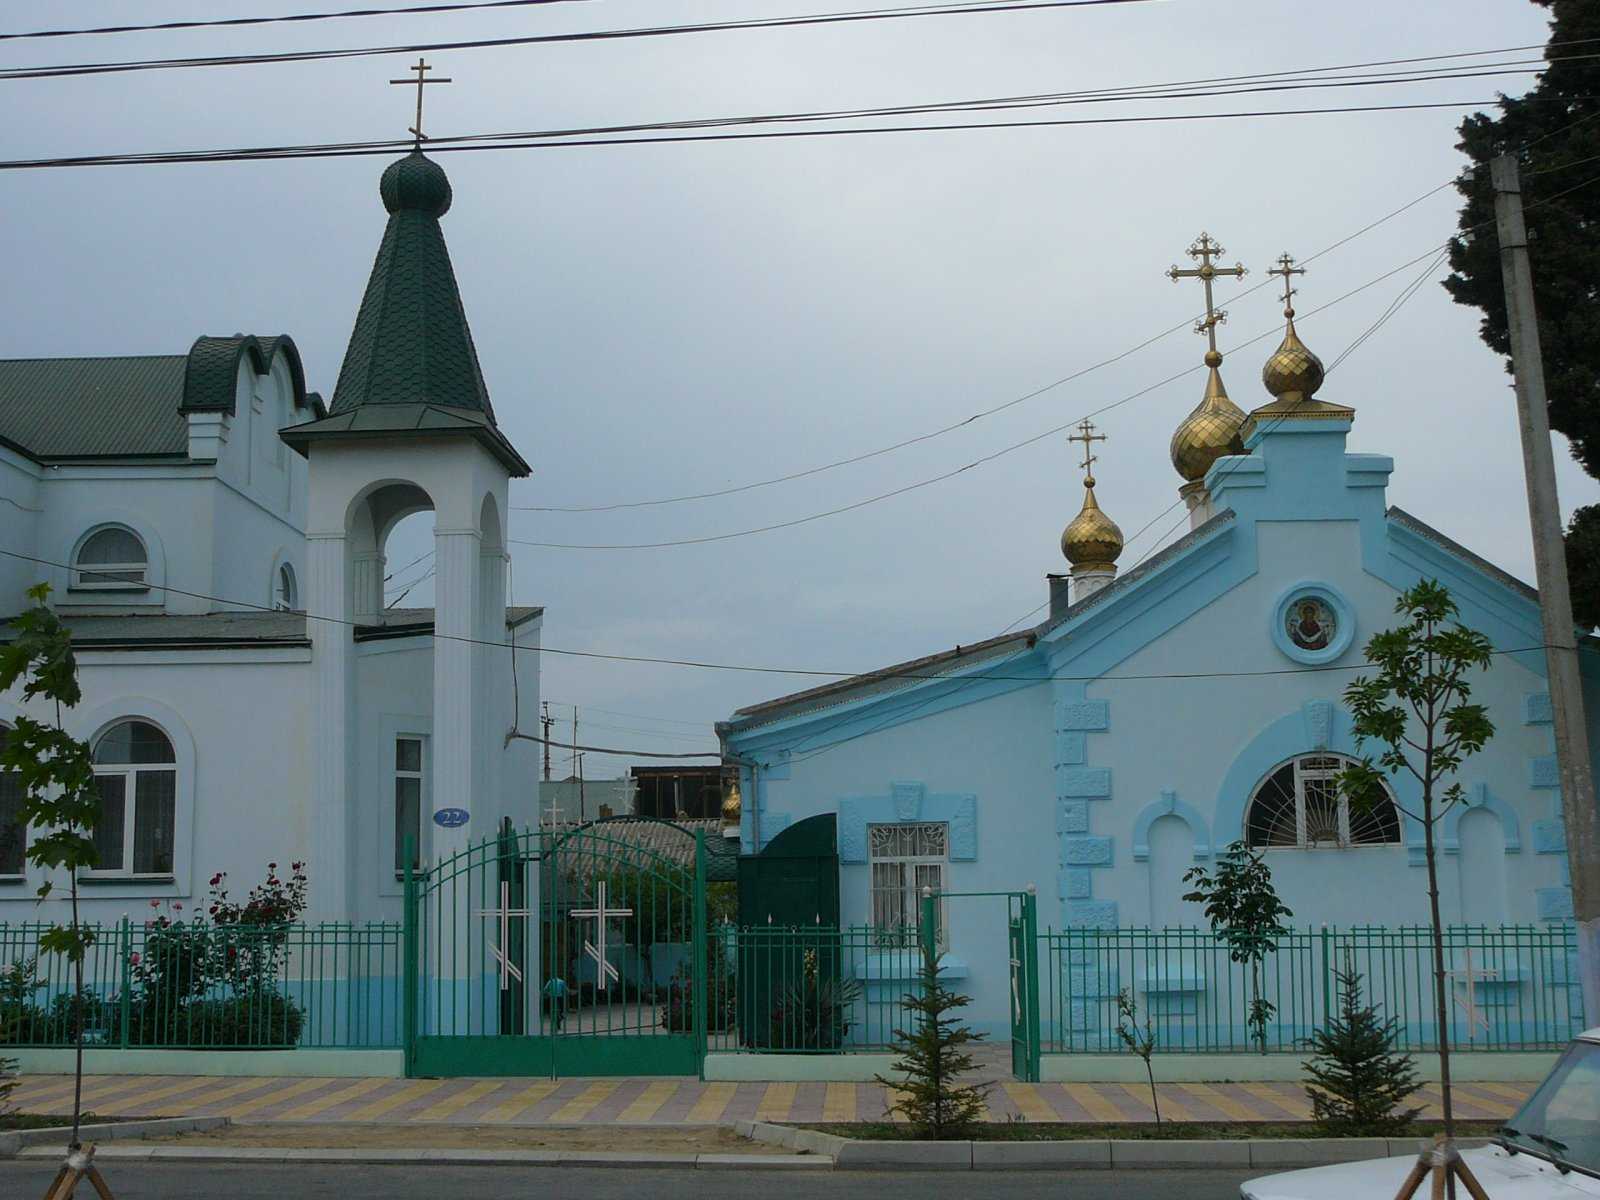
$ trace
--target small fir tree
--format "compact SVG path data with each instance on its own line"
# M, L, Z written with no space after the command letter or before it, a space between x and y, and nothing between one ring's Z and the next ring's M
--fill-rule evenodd
M939 978L941 955L925 942L919 971L920 989L903 999L916 1018L913 1030L895 1029L894 1034L897 1057L892 1069L905 1075L903 1081L877 1076L878 1083L901 1092L902 1096L890 1109L904 1114L916 1134L937 1140L952 1139L969 1132L981 1117L989 1084L967 1085L958 1083L959 1077L975 1069L975 1060L964 1047L983 1038L950 1015L970 1003L970 997L948 990Z
M1153 1073L1152 1057L1156 1046L1156 1040L1148 1015L1141 1029L1138 1020L1137 1005L1130 991L1125 988L1119 990L1117 999L1118 1013L1117 1033L1122 1042L1143 1061L1146 1068L1152 1104L1157 1126L1161 1124L1159 1104Z
M1411 1055L1396 1052L1399 1021L1394 1016L1383 1020L1375 1006L1363 1002L1361 976L1347 955L1344 967L1336 972L1340 1007L1338 1016L1330 1015L1325 1026L1315 1031L1309 1040L1314 1055L1304 1067L1311 1080L1304 1086L1318 1127L1331 1136L1384 1136L1405 1134L1421 1110L1401 1107L1421 1086Z
M1267 956L1277 950L1278 939L1290 932L1282 923L1294 913L1277 898L1269 868L1260 855L1253 854L1243 842L1233 842L1220 858L1213 876L1200 866L1189 869L1182 879L1194 884L1194 890L1184 895L1184 901L1201 903L1214 932L1226 943L1232 961L1250 966L1250 999L1246 1023L1261 1052L1266 1053L1266 1029L1276 1009L1262 994L1261 967Z

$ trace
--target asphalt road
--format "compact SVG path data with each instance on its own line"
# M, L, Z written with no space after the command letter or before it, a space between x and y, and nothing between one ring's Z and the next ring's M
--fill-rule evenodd
M1238 1200L1239 1182L1261 1172L1139 1170L1050 1172L1016 1171L1000 1173L957 1171L939 1173L730 1171L428 1166L262 1165L216 1163L146 1164L107 1162L104 1174L118 1200L382 1200L483 1200L487 1197L511 1195L587 1200L745 1200L763 1192L782 1195L783 1200L836 1200L866 1196L874 1200L967 1200L992 1196L1010 1200L1125 1200ZM0 1163L0 1196L10 1200L38 1200L55 1174L55 1163ZM92 1197L93 1190L81 1184L79 1197Z

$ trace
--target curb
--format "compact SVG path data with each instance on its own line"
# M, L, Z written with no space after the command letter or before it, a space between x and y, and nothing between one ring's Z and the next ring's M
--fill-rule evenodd
M106 1143L165 1134L204 1131L228 1125L231 1121L225 1116L162 1118L115 1123L84 1125L80 1127L80 1139L86 1142ZM29 1147L48 1146L53 1156L70 1136L70 1125L0 1133L0 1158L16 1157Z
M587 1168L719 1170L754 1169L787 1170L833 1170L833 1159L821 1156L599 1152L584 1153L538 1150L381 1150L155 1146L151 1145L105 1145L97 1151L97 1161L110 1160L148 1162L195 1161L269 1163L311 1163L384 1165L529 1166ZM61 1148L39 1146L22 1150L21 1159L56 1158Z
M948 1170L1109 1169L1216 1167L1289 1169L1397 1156L1413 1157L1427 1144L1423 1138L1351 1138L1160 1140L968 1141L866 1141L764 1122L734 1121L733 1131L756 1141L829 1156L837 1169L869 1170L886 1169ZM1487 1139L1457 1139L1461 1149L1488 1145Z

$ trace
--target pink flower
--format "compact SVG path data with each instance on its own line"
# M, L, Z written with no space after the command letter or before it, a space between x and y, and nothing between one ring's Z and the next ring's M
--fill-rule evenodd
M153 898L149 900L149 906L152 908L159 908L160 904L159 899Z
M137 951L130 954L130 964L133 966L138 966L141 960L141 955Z
M184 905L180 902L175 902L171 905L174 911L183 911Z

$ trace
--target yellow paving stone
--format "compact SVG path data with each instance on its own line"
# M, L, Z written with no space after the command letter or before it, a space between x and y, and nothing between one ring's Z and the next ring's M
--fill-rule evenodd
M1040 1094L1036 1085L1011 1081L1004 1081L1001 1086L1018 1110L1027 1121L1054 1122L1060 1119L1054 1109Z
M685 1123L698 1124L706 1124L721 1121L723 1113L735 1094L736 1084L729 1082L713 1082L705 1085L701 1094L685 1118Z
M254 1077L229 1083L225 1078L219 1078L212 1081L218 1084L228 1084L215 1091L192 1099L186 1103L196 1107L212 1107L234 1097L275 1085L278 1081L276 1077Z
M1104 1122L1122 1122L1126 1119L1120 1110L1088 1084L1082 1083L1063 1083L1062 1086L1068 1096L1086 1110L1093 1120Z
M1311 1114L1309 1102L1304 1098L1304 1093L1287 1094L1274 1090L1270 1085L1260 1082L1246 1082L1236 1085L1248 1094L1266 1103L1268 1111L1262 1115L1270 1116L1287 1113L1292 1119L1300 1120L1309 1118Z
M133 1115L160 1115L148 1107L152 1103L215 1085L217 1081L214 1077L195 1077L182 1080L147 1091L137 1092L120 1100L119 1104L145 1106L143 1110Z
M82 1096L86 1104L91 1100L100 1101L122 1093L164 1082L173 1077L161 1076L111 1076L102 1077L92 1084L86 1077ZM38 1093L29 1098L31 1102L56 1102L70 1099L74 1090L72 1080L68 1081L47 1093Z
M553 1093L560 1086L558 1081L543 1081L529 1086L488 1110L477 1119L484 1123L503 1123L511 1121L521 1112L533 1106Z
M565 1103L547 1119L552 1123L573 1123L581 1121L592 1111L606 1100L620 1085L618 1081L593 1083L577 1096Z
M638 1123L652 1120L661 1107L674 1096L680 1086L677 1081L658 1081L650 1082L642 1092L619 1113L616 1120L623 1123Z
M230 1118L236 1118L293 1098L328 1084L330 1080L326 1078L310 1078L292 1082L284 1081L287 1085L267 1092L259 1097L254 1097L242 1104L228 1107L227 1114Z
M768 1083L755 1112L755 1120L780 1122L787 1119L797 1093L797 1083Z
M1171 1085L1157 1087L1161 1116L1164 1121L1195 1121L1200 1119L1182 1104L1172 1093ZM1125 1083L1119 1085L1124 1092L1137 1101L1148 1111L1153 1113L1148 1085Z
M1452 1088L1454 1116L1465 1119L1493 1119L1504 1115L1504 1109L1493 1101L1464 1094L1458 1089ZM1427 1106L1424 1116L1430 1119L1442 1119L1442 1091L1437 1083L1429 1083L1417 1093L1426 1100Z
M825 1092L823 1108L823 1121L828 1122L852 1122L856 1120L857 1106L855 1085L847 1083L827 1083Z
M444 1120L471 1104L505 1086L502 1080L491 1080L476 1083L448 1096L427 1108L419 1111L409 1118L409 1122L431 1122Z
M1477 1090L1512 1101L1519 1105L1531 1094L1536 1084L1526 1084L1487 1082L1472 1082L1469 1086Z
M301 1121L321 1113L338 1105L358 1098L380 1088L391 1081L383 1076L358 1080L345 1087L314 1099L281 1114L275 1119L283 1121Z
M394 1079L397 1086L395 1090L346 1115L342 1119L350 1121L372 1121L415 1099L419 1098L441 1087L444 1080L424 1080L407 1083Z
M1261 1119L1261 1115L1247 1105L1204 1083L1184 1083L1171 1086L1182 1090L1188 1094L1197 1098L1223 1113L1229 1119L1237 1121L1252 1121Z
M885 1087L884 1092L885 1113L881 1119L896 1123L909 1123L909 1119L904 1112L894 1107L909 1097L909 1093L899 1088Z

